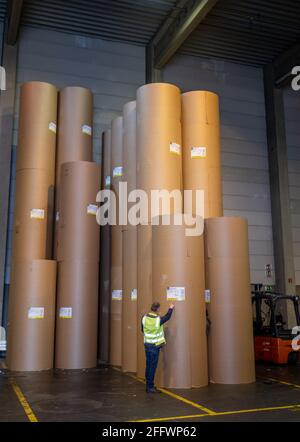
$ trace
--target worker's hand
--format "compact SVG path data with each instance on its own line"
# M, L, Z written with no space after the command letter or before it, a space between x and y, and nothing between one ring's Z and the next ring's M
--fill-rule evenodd
M174 309L175 305L173 304L171 304L170 307L170 309Z

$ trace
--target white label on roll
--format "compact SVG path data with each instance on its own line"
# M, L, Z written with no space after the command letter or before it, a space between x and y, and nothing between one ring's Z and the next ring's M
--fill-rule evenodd
M86 134L90 136L92 135L92 130L91 126L87 125L82 125L82 133Z
M122 177L123 175L123 167L121 166L117 166L119 167L115 167L113 170L113 177Z
M90 215L95 215L97 214L98 206L93 204L89 204L87 207L87 213Z
M185 299L185 287L168 287L167 290L167 300L170 301L184 301Z
M52 122L50 122L48 126L49 130L55 133L56 133L57 129L56 123Z
M72 307L61 307L59 310L59 318L64 319L71 319L72 317Z
M205 296L205 303L210 303L211 301L211 291L209 290L205 290L204 294Z
M170 144L170 152L175 153L173 154L181 155L181 147L178 143L172 142Z
M107 177L106 175L105 182L105 187L110 187L111 185L111 177L109 174Z
M43 209L31 209L30 214L30 218L35 219L39 219L41 220L45 218L45 210Z
M44 307L29 307L28 312L28 318L31 319L43 319L44 317Z
M192 147L191 150L191 158L206 158L206 147Z
M112 293L112 300L118 301L122 301L122 290L113 290Z
M58 210L56 213L56 222L58 222L60 218L60 213Z
M133 301L137 300L137 288L135 288L131 290L131 300Z

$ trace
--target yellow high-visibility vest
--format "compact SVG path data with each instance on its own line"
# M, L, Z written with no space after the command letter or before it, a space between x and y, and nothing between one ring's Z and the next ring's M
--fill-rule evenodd
M157 314L151 313L148 314L143 316L142 320L144 335L144 343L153 344L157 346L161 345L166 343L163 326L161 325L160 324L160 318Z

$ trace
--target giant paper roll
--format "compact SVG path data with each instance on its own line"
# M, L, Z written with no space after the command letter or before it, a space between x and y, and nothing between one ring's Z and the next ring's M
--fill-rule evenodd
M110 240L111 226L108 224L104 226L101 226L100 233L100 287L99 310L99 322L98 353L100 361L108 362L109 358L109 327L110 317L109 319L110 311ZM111 130L106 130L103 135L102 154L102 178L101 189L105 189L109 190L111 186Z
M205 285L203 234L196 236L188 236L186 231L189 227L182 223L177 226L172 216L170 225L162 225L162 217L159 224L153 226L153 250L152 254L153 272L153 300L161 303L161 314L165 314L171 303L175 303L175 309L170 321L164 325L167 344L162 348L157 377L157 385L169 388L188 388L204 386L208 384L207 351L206 322L206 313L204 293ZM175 214L176 219L180 221L181 217Z
M92 136L93 112L93 96L90 90L82 87L76 87L70 86L62 89L59 94L59 116L58 120L59 124L58 132L57 147L56 176L56 183L59 195L61 169L62 164L73 161L86 161L91 162L93 159Z
M181 129L180 117L181 113L180 91L176 86L165 83L154 83L140 87L137 92L137 188L146 191L150 202L150 190L182 190ZM149 309L152 302L151 267L152 259L151 246L152 240L151 225L138 225L138 322ZM143 340L142 334L138 332L138 353L137 372L139 377L144 377L145 363ZM161 208L160 214L166 213L181 212L183 207L175 207L172 199L170 207ZM147 218L142 220L146 224L151 222L151 215L150 211Z
M97 362L97 337L98 315L98 281L99 263L95 261L72 260L58 263L57 311L56 330L55 367L61 369L77 369L92 368L96 366Z
M129 223L123 227L123 270L122 274L123 282L122 330L122 370L125 372L136 372L137 362L137 227ZM136 189L136 102L133 101L126 104L123 109L123 179L127 184L128 194ZM128 205L128 211L131 211L132 203Z
M10 291L9 310L8 333L7 365L10 370L17 371L32 371L47 370L53 368L54 344L55 306L56 282L56 262L44 260L31 260L26 261L15 261L13 266L12 281Z
M100 229L96 219L97 206L96 203L96 196L100 189L100 167L95 163L83 161L64 163L61 168L60 211L58 231L57 261L78 260L85 260L99 262L99 241Z
M55 86L47 83L33 81L25 83L21 86L19 122L17 157L17 170L28 169L40 169L47 170L51 175L52 182L54 185L55 163L56 139L57 107L57 90Z
M54 197L53 174L47 170L39 169L23 169L16 172L16 190L14 220L13 255L13 262L21 260L47 259L51 258L52 252L53 212Z
M59 94L58 130L57 147L56 172L56 198L55 205L56 215L54 249L54 256L57 257L57 248L59 223L60 201L60 190L61 168L63 163L77 161L82 161L93 162L92 130L93 118L93 96L90 90L82 87L70 86L62 89Z
M237 217L208 218L205 224L205 244L206 286L210 293L211 302L208 307L211 324L209 338L209 376L211 382L225 384L239 384L255 382L255 366L254 359L252 313L250 286L250 278L247 223L245 219Z
M183 155L183 186L184 190L193 190L193 196L191 200L192 206L192 213L196 213L196 190L200 190L204 191L204 218L223 216L221 169L220 139L219 99L216 94L205 91L193 91L182 94L182 133ZM185 211L189 211L187 204L188 200L185 198L184 204ZM203 213L198 212L199 215Z
M122 362L122 299L123 295L122 288L122 228L118 220L119 212L117 209L117 225L111 226L111 301L110 324L110 364L117 366L121 366ZM119 202L119 184L123 179L123 117L117 117L112 121L111 144L112 189L116 196L117 206Z

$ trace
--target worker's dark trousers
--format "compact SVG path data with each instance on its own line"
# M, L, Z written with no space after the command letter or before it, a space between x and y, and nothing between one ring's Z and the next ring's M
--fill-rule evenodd
M149 389L153 389L154 387L154 380L159 358L160 349L161 348L151 344L145 344L146 362L146 369L145 373L146 381L146 388Z

